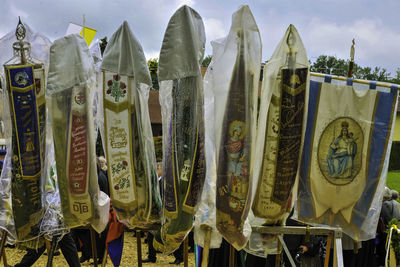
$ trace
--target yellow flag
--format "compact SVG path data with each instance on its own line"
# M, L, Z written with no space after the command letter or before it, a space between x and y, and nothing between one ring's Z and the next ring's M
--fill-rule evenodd
M85 40L88 46L90 45L93 40L97 30L79 25L74 23L70 23L67 30L66 35L73 34L80 34Z

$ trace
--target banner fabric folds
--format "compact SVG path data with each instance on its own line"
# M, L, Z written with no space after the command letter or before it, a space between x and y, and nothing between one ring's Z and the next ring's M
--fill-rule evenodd
M162 177L164 185L163 208L163 213L161 230L155 235L154 248L169 254L178 248L193 226L194 217L204 181L205 175L204 138L203 105L203 93L202 78L200 70L200 63L203 57L205 44L205 34L203 22L199 14L188 6L181 6L171 18L165 33L160 55L159 66L160 98L163 126L163 173Z
M224 48L224 52L215 64L213 69L214 75L226 79L224 86L217 82L214 90L215 98L215 116L216 164L217 179L216 184L216 226L221 235L238 250L244 247L251 233L251 229L246 219L251 205L251 178L253 174L252 155L254 151L255 142L250 141L255 139L257 101L261 56L261 41L259 31L253 16L248 6L242 6L232 15L232 24Z
M114 210L120 221L131 227L145 227L160 221L161 202L156 173L155 153L148 109L148 96L150 87L152 83L144 54L140 44L131 31L127 22L124 22L113 35L105 50L101 68L103 72L103 89L101 94L103 102L104 127L101 127L107 158L110 189Z
M95 74L93 61L85 41L79 35L69 35L55 41L50 49L50 65L48 77L47 90L49 106L49 112L53 129L53 135L58 183L65 225L70 228L90 224L98 233L104 230L108 220L109 198L99 190L97 174L95 147L95 138L93 118L93 103L90 98L91 92L95 87Z
M306 222L323 224L341 227L345 233L355 240L366 240L374 237L381 206L382 193L385 183L391 146L395 109L397 104L398 90L397 85L390 88L377 88L376 83L371 82L369 86L362 84L357 84L350 79L342 79L346 82L333 81L328 74L323 81L311 81L306 134L301 162L297 210L298 219Z
M294 26L290 25L271 57L264 67L258 121L257 136L256 141L257 145L254 158L254 171L253 184L255 188L252 209L249 216L251 226L272 225L284 225L287 218L292 208L292 191L295 186L305 129L309 83L309 64L305 49L299 34ZM258 233L252 233L246 250L250 253L261 257L276 253L276 237L264 238Z

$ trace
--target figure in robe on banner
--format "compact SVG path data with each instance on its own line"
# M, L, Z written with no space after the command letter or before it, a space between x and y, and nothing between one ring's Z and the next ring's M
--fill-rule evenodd
M244 172L247 172L247 148L244 139L246 132L246 127L244 123L239 121L233 121L230 126L230 132L231 138L229 139L227 148L229 157L228 168L228 173L231 178L232 176L233 181L238 178L245 175Z
M340 135L331 143L327 157L328 166L329 170L329 176L335 178L347 178L352 177L352 173L354 162L354 158L357 153L357 146L355 138L352 132L349 133L349 125L347 121L343 121L341 125L342 127Z

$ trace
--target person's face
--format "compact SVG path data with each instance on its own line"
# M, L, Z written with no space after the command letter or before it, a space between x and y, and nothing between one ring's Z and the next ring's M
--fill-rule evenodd
M162 166L161 165L157 165L157 173L158 177L161 177L162 175Z
M241 134L241 127L236 127L238 128L235 128L234 132L234 136L239 137Z

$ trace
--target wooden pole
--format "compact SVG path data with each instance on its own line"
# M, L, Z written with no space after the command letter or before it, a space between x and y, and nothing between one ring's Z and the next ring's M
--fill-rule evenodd
M105 249L104 254L102 261L102 265L100 266L105 267L106 265L107 257L108 253L107 249Z
M58 236L53 236L53 237L50 244L50 249L48 253L48 256L47 267L51 267L53 266L53 262L54 252L55 252L58 240L57 241Z
M91 246L92 248L92 255L94 263L94 267L98 267L97 250L96 242L95 233L92 227L90 227Z
M330 235L328 235L327 239L327 243L325 256L324 267L328 267L329 263L330 253L332 241L332 236Z
M184 267L188 267L188 237L187 235L184 241Z
M4 248L7 237L7 231L5 231L4 229L0 231L2 231L1 239L0 248L1 253L0 254L0 261L1 259L1 258L3 255L5 251Z
M138 264L138 267L142 267L142 257L141 240L141 232L138 230L134 230L136 231L137 245Z
M205 230L206 234L205 232L204 246L202 254L202 260L201 267L206 267L208 266L209 248L210 250L211 234L212 228L206 225L199 227L204 229L202 230Z
M280 265L280 260L282 248L282 244L279 242L278 241L278 245L277 252L275 262L275 267L279 267Z
M3 248L2 252L3 256L3 261L4 267L9 267L8 263L7 262L7 258L5 253L5 249Z
M234 247L231 245L230 244L230 248L229 261L229 267L234 267L235 251Z

